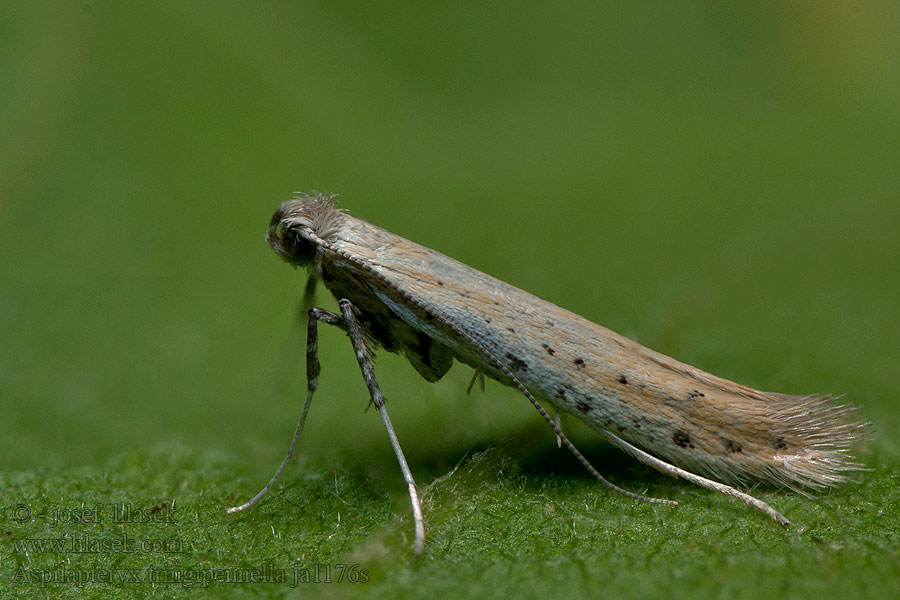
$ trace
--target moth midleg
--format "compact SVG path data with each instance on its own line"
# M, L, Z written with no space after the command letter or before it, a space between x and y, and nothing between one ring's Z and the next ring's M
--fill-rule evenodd
M642 462L670 476L683 479L702 487L739 499L747 504L764 512L780 524L786 526L790 524L789 520L766 503L750 495L735 488L695 474L668 463L634 446L610 432L604 431L604 435L610 442Z
M424 543L425 539L423 514L417 491L416 485L389 417L386 409L383 395L375 377L373 365L368 353L361 327L353 311L353 304L348 299L340 299L339 304L357 360L370 394L371 400L381 416L404 478L407 484L414 517L415 531L414 556L421 556L424 550Z
M558 444L565 445L568 449L596 479L612 491L629 498L655 504L678 505L677 501L651 497L628 491L614 484L601 475L597 470L574 445L565 434L560 425L535 398L519 379L513 375L511 370L501 363L495 360L503 372L526 397L551 427L555 433Z
M466 330L432 313L433 317L466 341L469 346L480 355L485 362L501 372L531 403L553 430L557 437L557 441L566 447L598 481L611 490L626 497L650 503L673 505L678 505L677 501L650 497L628 491L612 483L602 476L566 436L558 422L547 411L524 384L519 380L508 366L494 355L487 347Z
M246 510L256 505L275 485L293 456L309 410L314 393L318 386L318 377L320 370L320 364L318 360L318 333L317 324L320 320L329 324L339 324L343 321L340 316L327 310L316 308L308 309L307 342L306 354L307 358L307 395L287 453L279 467L266 485L250 500L240 505L228 508L225 513L232 514Z

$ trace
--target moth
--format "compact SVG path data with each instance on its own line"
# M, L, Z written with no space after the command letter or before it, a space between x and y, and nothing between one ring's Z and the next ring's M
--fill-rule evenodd
M475 373L517 388L541 414L557 436L598 481L617 493L647 502L673 504L677 502L635 494L607 481L567 438L558 421L558 413L569 413L586 423L610 443L658 471L739 499L786 526L790 521L766 503L735 487L762 481L776 484L806 495L847 481L847 472L862 468L850 455L851 446L863 436L868 424L853 418L854 408L833 403L831 396L797 396L756 390L711 374L654 351L571 312L336 208L333 195L301 195L281 204L271 220L265 238L277 255L293 266L310 268L309 297L318 280L338 299L340 314L316 307L308 310L306 399L287 454L269 483L250 501L227 510L231 514L252 507L273 487L294 453L318 382L318 322L346 329L373 403L381 416L408 487L415 523L414 554L421 555L425 546L424 522L416 485L393 428L373 369L372 352L376 347L404 355L423 378L434 383L446 374L455 360L474 368ZM543 404L558 412L555 419Z

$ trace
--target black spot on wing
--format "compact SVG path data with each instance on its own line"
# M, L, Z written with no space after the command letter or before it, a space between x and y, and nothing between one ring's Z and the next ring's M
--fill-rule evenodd
M739 453L742 451L742 447L734 441L729 439L723 438L722 442L725 448L728 453Z
M688 433L682 430L678 430L673 434L672 439L675 444L681 448L685 448L694 449L694 446Z
M510 360L511 366L512 371L524 371L528 369L527 363L518 357L508 352L505 357Z

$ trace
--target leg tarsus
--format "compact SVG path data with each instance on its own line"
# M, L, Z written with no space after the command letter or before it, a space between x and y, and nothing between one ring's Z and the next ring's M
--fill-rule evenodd
M289 449L282 462L268 483L252 498L248 501L240 505L231 507L226 510L226 514L232 514L244 511L256 505L272 488L277 482L281 475L292 458L295 451L296 445L302 431L311 402L313 394L313 389L308 390L306 400L301 415L294 432Z

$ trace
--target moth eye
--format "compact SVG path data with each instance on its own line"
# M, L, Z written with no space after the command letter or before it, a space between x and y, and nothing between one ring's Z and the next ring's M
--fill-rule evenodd
M281 246L285 253L290 257L291 261L301 264L307 264L311 262L315 255L316 245L293 229L286 229L283 234Z

